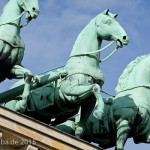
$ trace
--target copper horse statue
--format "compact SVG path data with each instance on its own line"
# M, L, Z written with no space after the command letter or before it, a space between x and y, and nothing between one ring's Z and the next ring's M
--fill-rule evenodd
M15 109L18 111L23 111L25 110L25 106L24 106L27 100L28 94L29 96L30 87L30 83L32 79L32 75L30 71L22 66L21 64L22 58L23 60L25 46L23 41L20 36L20 29L29 23L32 19L32 18L36 19L39 14L39 9L38 0L10 0L5 6L2 13L0 17L0 73L0 82L4 81L6 78L10 79L15 78L17 79L24 78L25 82L24 93L23 91L22 101L17 104ZM26 17L27 21L25 24L21 25L21 20L22 16L26 13Z
M77 128L76 129L75 134L77 137L81 137L84 131L84 126L96 103L97 103L97 108L94 112L94 116L100 119L103 115L104 103L101 97L100 91L104 81L103 75L98 63L102 62L99 60L100 54L100 50L98 50L101 45L102 40L111 40L117 42L117 47L121 47L128 44L128 36L124 30L116 20L116 15L109 12L109 10L105 10L94 18L90 22L81 32L77 38L74 45L70 56L64 68L67 71L68 75L64 78L58 80L38 89L31 91L27 104L27 110L30 111L28 114L32 112L38 112L42 115L47 116L49 121L55 117L57 121L54 123L62 122L69 117L75 114L78 110L81 105L81 117ZM18 102L16 98L16 100L6 103L5 106L14 110ZM34 116L39 118L36 113Z

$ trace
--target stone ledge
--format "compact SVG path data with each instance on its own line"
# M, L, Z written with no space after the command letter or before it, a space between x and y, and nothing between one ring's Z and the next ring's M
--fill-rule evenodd
M102 148L97 147L91 144L79 139L61 132L38 121L18 113L13 112L5 108L1 107L0 108L0 149L7 150L80 150L78 149L87 150L102 150Z

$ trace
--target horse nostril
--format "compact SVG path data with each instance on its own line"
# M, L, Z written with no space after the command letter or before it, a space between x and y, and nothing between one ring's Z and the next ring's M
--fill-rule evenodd
M37 9L33 7L32 10L35 11Z
M126 36L123 36L123 40L126 40Z

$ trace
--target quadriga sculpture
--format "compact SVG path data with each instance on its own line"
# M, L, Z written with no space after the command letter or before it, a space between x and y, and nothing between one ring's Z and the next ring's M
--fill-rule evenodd
M32 91L29 98L27 106L29 110L38 111L44 115L49 117L49 120L53 118L57 118L56 120L60 120L57 117L59 117L61 121L63 121L70 116L71 116L77 112L81 105L81 118L75 132L75 136L79 137L82 135L84 126L86 121L94 107L96 102L98 103L97 108L94 112L94 115L100 119L103 114L104 104L100 94L101 87L104 82L103 75L99 67L99 61L100 51L97 51L99 48L103 40L112 40L117 43L117 47L121 47L128 44L128 36L124 30L115 19L116 15L114 15L107 10L104 11L97 16L82 30L77 39L74 45L70 56L68 61L64 68L68 74L64 79L60 79L55 82L50 84L49 86L51 90L43 90L48 96L43 95L43 93L36 90ZM11 101L4 106L9 107L15 110L16 106L18 102L16 100L13 104L14 107L10 106ZM45 106L42 105L45 104Z
M109 148L115 146L115 150L123 150L126 142L129 137L133 137L133 139L136 144L141 143L150 143L150 78L149 80L150 74L150 55L146 55L138 57L128 65L121 76L120 76L118 84L116 88L116 95L114 99L109 99L109 101L105 101L104 113L104 117L101 121L97 119L91 114L86 124L85 131L82 139L92 142L99 143L100 147ZM57 128L73 135L74 135L75 125L74 120L70 120L65 123L61 124L55 127Z
M23 91L22 102L18 105L16 105L16 110L20 111L24 111L25 107L24 108L24 103L26 102L30 89L30 83L32 79L32 75L30 71L23 67L22 68L21 62L23 58L24 54L25 45L20 36L20 31L21 27L26 26L28 22L32 20L32 18L37 18L37 17L39 13L39 9L38 0L10 0L5 6L2 13L0 17L0 82L1 82L7 78L10 79L14 78L21 79L19 78L24 78L25 82L24 93ZM21 18L26 11L26 17L27 21L24 25L20 26Z

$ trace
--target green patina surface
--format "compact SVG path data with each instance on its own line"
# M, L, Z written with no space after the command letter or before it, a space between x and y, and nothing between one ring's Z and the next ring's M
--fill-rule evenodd
M23 113L32 114L32 116L49 124L54 125L65 121L77 113L80 107L81 109L81 113L79 121L74 129L75 137L81 137L86 126L86 122L90 115L93 119L91 119L95 125L91 134L101 134L101 132L107 136L108 138L110 134L108 121L110 116L118 127L116 147L118 150L123 148L124 142L122 136L119 135L122 131L121 125L129 125L128 120L118 118L118 120L114 117L120 109L120 105L116 103L122 99L122 94L119 98L116 96L113 103L106 109L106 105L101 96L101 89L104 82L104 76L99 66L100 60L100 48L103 40L115 41L117 49L123 47L123 45L127 45L129 41L126 33L119 23L116 20L116 14L112 14L109 10L105 10L90 21L88 25L84 28L78 36L75 42L69 58L65 66L60 68L40 75L33 81L31 72L21 66L21 61L23 57L24 48L24 44L20 36L20 22L23 12L26 12L26 16L27 22L38 16L39 12L38 0L29 1L21 0L10 0L5 7L0 19L0 32L2 32L2 36L0 38L0 49L3 54L3 58L0 61L4 60L11 59L13 63L7 61L5 69L2 69L2 75L0 73L1 81L7 78L23 78L25 75L25 84L23 80L18 82L9 90L0 94L0 102L6 107L15 111L19 111ZM107 139L100 139L101 145L110 146L115 141L105 138ZM9 18L9 13L14 14L14 18ZM13 49L13 53L8 56L7 53ZM128 137L128 131L124 136ZM103 121L104 127L100 126ZM131 126L127 126L126 131ZM127 113L123 113L126 117ZM53 123L52 119L56 119Z
M20 26L21 19L24 13L26 13L26 18L28 23L30 21L34 18L35 20L39 14L39 9L38 0L29 0L31 1L23 0L10 0L5 6L2 13L0 17L0 34L1 32L0 39L0 54L1 52L0 61L0 82L1 82L7 78L10 79L14 78L21 79L19 78L24 78L25 83L22 98L22 100L18 106L16 104L16 110L24 111L26 107L26 102L29 95L30 87L30 83L32 79L32 75L30 71L22 66L21 63L24 55L24 51L25 47L24 43L20 36L20 34L21 24Z
M128 138L132 137L135 143L150 143L150 98L149 100L150 94L149 90L150 88L150 82L149 78L150 74L150 54L147 55L139 56L126 67L119 79L118 86L117 84L116 90L117 92L115 98L110 98L107 100L103 99L104 101L104 116L101 121L95 118L91 112L91 114L87 121L84 134L83 139L88 141L98 143L101 147L108 148L115 146L116 150L123 150L126 142ZM74 118L67 121L59 125L55 126L57 128L70 134L74 135L74 131L76 127L76 120L78 123L80 114L79 112Z

